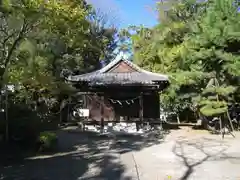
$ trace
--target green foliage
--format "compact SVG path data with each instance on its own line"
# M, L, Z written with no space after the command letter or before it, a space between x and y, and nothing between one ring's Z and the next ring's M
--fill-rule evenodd
M239 51L240 41L240 35L239 31L240 27L240 14L237 9L236 3L232 0L216 0L203 2L203 1L188 0L174 1L162 1L158 3L159 15L160 23L151 29L142 27L136 28L138 29L132 37L132 41L134 52L134 61L141 66L152 71L169 74L172 85L161 95L161 101L165 109L169 109L178 113L183 112L186 107L196 111L196 105L200 107L200 112L207 116L212 116L227 112L227 103L239 94L238 85L238 78L240 71L239 67L240 61Z
M56 149L57 147L57 143L58 139L56 134L52 132L44 131L46 132L41 132L39 136L39 140L40 144L39 151L41 152L52 151Z
M26 102L33 102L38 103L41 98L46 102L53 98L60 102L61 97L71 94L76 90L63 82L60 76L62 70L67 69L74 73L83 73L94 70L99 68L99 60L103 59L109 61L114 57L114 51L117 43L115 39L116 32L116 28L108 26L104 24L107 20L105 16L96 13L96 11L83 0L59 1L29 0L23 1L18 1L10 0L3 3L0 15L1 26L0 31L0 64L2 68L0 75L2 83L8 83L16 85L18 91L15 95L19 101L26 100Z
M9 98L9 106L15 107L17 111L22 109L29 110L29 113L21 113L24 117L17 118L12 115L8 117L16 132L19 126L25 126L38 127L39 123L43 123L46 121L51 121L56 118L59 114L58 112L63 101L77 90L66 83L65 83L61 76L61 72L67 68L72 74L78 74L88 72L100 68L100 60L110 61L115 56L114 52L117 43L116 39L117 29L113 26L104 23L108 21L105 16L99 14L84 0L56 1L52 0L47 1L43 0L26 0L22 1L12 0L4 0L0 5L0 89L6 84L13 84L15 89ZM39 129L32 128L37 133Z

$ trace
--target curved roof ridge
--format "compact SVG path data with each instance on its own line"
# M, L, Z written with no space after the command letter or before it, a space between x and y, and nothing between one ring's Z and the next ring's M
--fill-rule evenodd
M107 81L108 78L114 78L119 81L125 81L125 78L127 78L133 82L142 82L149 81L147 82L164 81L169 81L169 79L167 75L162 74L148 71L143 69L137 65L132 62L128 60L123 56L122 57L118 57L112 61L104 67L98 70L88 73L79 75L71 76L68 77L67 80L72 81L95 81L99 79L101 80L99 81ZM137 71L131 72L119 73L108 71L110 70L120 63L122 61Z
M142 72L143 69L136 65L132 62L128 60L123 57L118 57L120 58L117 58L112 61L107 65L98 71L100 71L100 73L105 73L111 69L121 61L123 61L127 64L133 68L137 71Z
M71 80L73 78L71 77L79 78L87 76L97 75L96 74L100 73L100 70L97 70L95 71L83 74L75 75L71 75L66 78L67 80Z

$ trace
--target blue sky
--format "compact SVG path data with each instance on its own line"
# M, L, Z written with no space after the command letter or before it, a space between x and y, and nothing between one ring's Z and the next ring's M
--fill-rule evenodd
M115 22L114 23L121 28L124 28L129 26L130 25L138 25L142 24L148 27L154 26L157 22L157 16L155 12L154 11L156 0L86 0L89 2L94 5L95 8L99 9L103 12L105 12L108 16L112 16Z

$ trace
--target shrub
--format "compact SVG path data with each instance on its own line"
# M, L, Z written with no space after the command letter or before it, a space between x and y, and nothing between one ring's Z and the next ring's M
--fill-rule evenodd
M35 144L39 134L40 130L40 124L41 122L39 117L38 116L36 111L34 111L24 104L18 103L17 104L11 103L13 104L9 104L9 111L8 115L9 119L9 133L10 141L17 143L23 147L30 148L32 148ZM4 131L5 133L5 128Z
M46 152L55 150L57 146L57 142L58 140L57 136L54 132L44 131L45 132L41 132L39 136L39 151L42 152Z

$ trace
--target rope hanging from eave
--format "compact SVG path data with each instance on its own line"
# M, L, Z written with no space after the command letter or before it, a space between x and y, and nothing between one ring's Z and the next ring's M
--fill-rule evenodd
M117 103L121 105L124 103L128 104L129 105L134 103L134 100L136 100L140 98L140 96L137 96L137 97L129 99L122 100L107 98L114 104L116 104Z
M124 100L116 99L108 98L109 101L114 104L118 104L117 103L122 106L125 102L128 106L129 105L133 104L135 100L139 99L141 96L138 96L130 99L126 99ZM106 108L106 106L106 104L95 98L94 99L98 104L99 102L99 105L105 105ZM86 95L87 98L91 100L93 100L93 98L90 96ZM98 97L97 93L94 95ZM112 109L112 107L107 107L108 108Z

